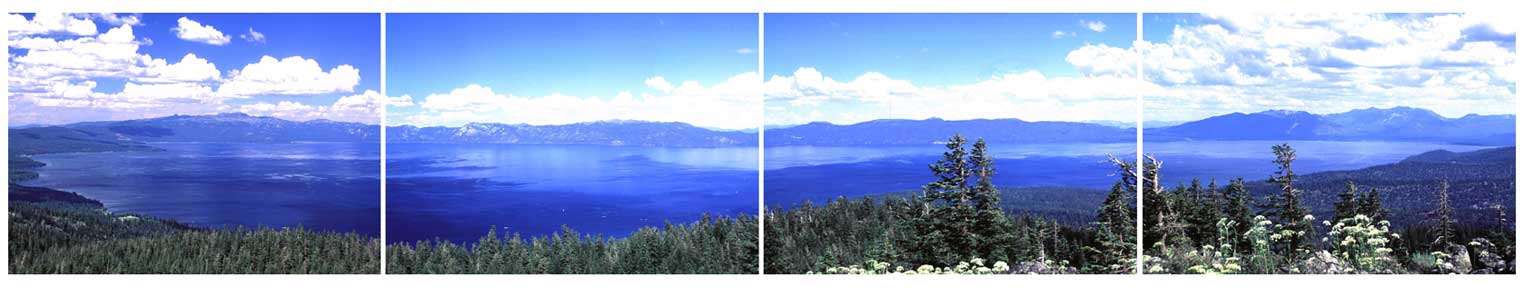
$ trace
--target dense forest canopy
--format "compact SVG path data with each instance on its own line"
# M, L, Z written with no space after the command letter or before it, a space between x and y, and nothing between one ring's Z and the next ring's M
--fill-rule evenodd
M833 200L820 207L807 202L790 209L775 206L766 213L766 273L953 273L976 274L1020 273L1130 273L1134 266L1134 212L1130 174L1125 174L1093 212L1095 221L1088 223L1066 224L1052 218L1012 213L993 180L995 164L983 139L975 141L968 150L967 139L956 134L946 142L944 156L930 167L933 181L923 187L922 191L907 196L869 197ZM1119 170L1129 170L1131 163L1118 160Z
M1233 179L1221 187L1215 179L1203 186L1200 179L1168 189L1157 187L1144 193L1144 265L1147 273L1244 273L1267 274L1294 273L1327 274L1364 273L1468 273L1479 274L1516 273L1513 225L1509 222L1513 199L1514 147L1507 147L1460 153L1437 151L1411 157L1401 162L1357 170L1298 174L1294 165L1300 155L1289 144L1271 146L1277 171L1264 181Z

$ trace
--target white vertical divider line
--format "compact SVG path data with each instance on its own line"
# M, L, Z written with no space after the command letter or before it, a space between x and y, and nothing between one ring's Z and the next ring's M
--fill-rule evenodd
M381 105L380 133L380 199L380 233L379 238L380 242L380 274L386 274L386 264L387 260L386 253L386 181L386 145L387 109L389 96L386 85L386 13L379 13L380 39L379 47L380 55L380 85L383 97Z
M757 143L758 150L757 154L758 160L758 181L757 214L758 228L757 233L758 252L757 274L764 274L765 268L765 200L765 186L763 181L765 176L765 165L764 150L766 110L764 89L760 89L765 85L765 32L765 13L758 12L757 17L758 26L757 33L758 40L757 55L759 82L757 87L758 103Z
M1144 177L1143 148L1143 96L1141 92L1136 95L1135 139L1136 143L1135 148L1135 173L1138 177L1135 182L1137 192L1135 196L1135 227L1135 274L1143 274L1143 221L1142 217L1143 205L1142 197ZM1136 80L1143 81L1143 57L1137 46L1143 39L1143 13L1136 13L1136 28L1135 41L1132 46L1134 51L1138 51L1135 72Z

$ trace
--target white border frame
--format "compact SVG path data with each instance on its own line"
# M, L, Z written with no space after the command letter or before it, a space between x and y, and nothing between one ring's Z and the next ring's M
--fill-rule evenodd
M1509 1L1449 1L1393 0L1376 2L1333 0L1235 1L1179 0L1168 1L1114 0L1063 1L1055 0L946 0L934 1L896 0L762 0L744 1L708 0L572 0L548 1L431 0L302 0L228 1L166 0L153 1L65 0L5 0L0 6L5 12L24 12L279 13L382 13L381 88L385 92L385 13L519 13L540 12L595 13L758 13L761 24L766 13L1080 13L1207 13L1232 12L1281 13L1320 12L1400 13L1444 13L1519 9ZM1242 275L1230 276L1160 275L924 276L914 277L875 276L740 275L292 275L4 275L5 282L27 286L82 285L263 287L274 285L382 287L466 285L479 284L532 287L571 284L609 286L724 286L728 287L837 286L931 287L952 285L987 286L1067 286L1072 285L1120 287L1127 286L1203 286L1276 287L1310 285L1383 285L1452 287L1456 285L1519 284L1520 275L1476 275L1454 276L1416 275ZM759 40L759 73L764 74L765 40ZM763 220L762 176L759 170L759 222ZM382 139L382 172L385 168L385 143ZM382 182L382 212L384 216L386 198ZM8 86L8 75L0 77L0 86ZM8 120L8 100L0 116ZM0 144L8 149L8 134ZM1524 160L1516 158L1516 165L1524 166ZM764 24L757 33L763 39ZM383 215L382 230L384 240L385 222ZM1515 100L1516 109L1524 106Z

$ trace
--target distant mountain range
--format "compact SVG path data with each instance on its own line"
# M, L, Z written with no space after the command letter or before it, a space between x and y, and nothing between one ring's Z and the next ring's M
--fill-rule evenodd
M1237 113L1222 115L1169 127L1145 129L1145 140L1150 141L1213 140L1359 140L1416 141L1490 145L1513 145L1514 139L1515 115L1468 115L1458 118L1447 118L1425 109L1405 107L1387 109L1374 108L1353 110L1348 112L1322 115L1299 111L1273 110L1249 114Z
M1321 115L1298 111L1274 110L1248 114L1232 113L1160 128L1145 128L1146 141L1242 140L1416 141L1505 146L1514 144L1515 115L1468 115L1458 118L1446 118L1428 110L1405 107L1360 109L1342 113ZM945 120L933 118L924 120L883 119L847 125L818 122L765 130L767 146L811 145L830 146L870 145L925 145L939 143L954 134L1003 144L1054 143L1122 143L1136 141L1134 129L1094 123L1031 121L1010 119ZM9 129L14 140L19 133L36 136L47 135L88 142L130 145L148 142L233 142L258 143L313 142L379 142L381 129L376 125L320 120L296 121L234 113L212 115L178 116L123 121L89 122L64 125ZM388 143L480 143L695 147L756 146L758 134L748 131L719 131L683 123L616 120L557 125L474 123L458 127L432 127L398 126L387 127Z
M240 113L188 116L180 115L157 118L117 121L86 122L63 125L8 129L12 154L35 154L69 152L148 150L156 149L142 144L150 142L227 142L250 143L329 142L380 142L380 126L327 120L293 121L272 117L252 116Z

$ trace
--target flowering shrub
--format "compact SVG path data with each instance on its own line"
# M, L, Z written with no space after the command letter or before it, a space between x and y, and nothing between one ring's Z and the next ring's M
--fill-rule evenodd
M1372 223L1372 219L1364 215L1356 215L1355 217L1343 219L1333 225L1324 240L1329 243L1333 255L1340 260L1355 273L1392 273L1397 264L1391 255L1393 250L1387 246L1390 241L1388 237L1397 238L1396 234L1391 234L1389 230L1390 223L1386 221Z
M937 267L930 265L922 265L913 270L900 266L894 266L892 270L890 263L868 259L863 265L854 265L843 267L830 267L820 274L858 274L867 275L900 274L914 275L919 274L952 274L985 275L1007 273L1012 269L1005 261L997 261L990 266L986 266L986 260L979 258L974 258L969 261L961 262L953 267ZM808 274L818 274L813 271Z

